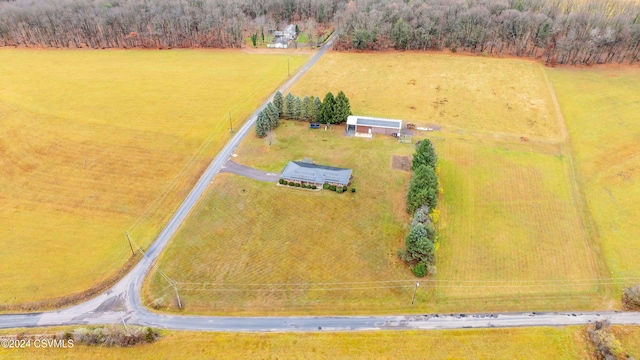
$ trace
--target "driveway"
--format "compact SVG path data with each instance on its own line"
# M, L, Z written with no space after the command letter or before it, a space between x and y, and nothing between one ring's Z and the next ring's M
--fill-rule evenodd
M236 174L250 178L256 180L264 182L277 182L280 178L280 173L276 173L266 172L233 162L232 160L227 160L227 162L222 165L220 172L227 172Z

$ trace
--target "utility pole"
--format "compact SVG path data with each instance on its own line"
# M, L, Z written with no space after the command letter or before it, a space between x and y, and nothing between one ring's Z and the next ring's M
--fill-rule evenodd
M175 280L173 283L172 281L172 284L174 288L177 298L178 304L180 309L182 309L181 303L177 287Z
M233 133L232 120L231 113L229 109L229 114L230 128L230 132Z
M416 293L417 289L419 286L419 282L416 282L414 289L414 290L412 298L411 305L415 304L414 303Z
M126 236L132 252L132 256L135 256L135 253L133 248L132 245L130 237L128 231L126 231Z

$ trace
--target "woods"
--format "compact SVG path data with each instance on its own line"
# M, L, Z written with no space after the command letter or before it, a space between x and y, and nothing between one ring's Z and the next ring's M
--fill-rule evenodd
M376 50L396 49L401 50L442 50L446 48L454 52L461 51L483 54L510 55L541 58L548 63L579 64L637 62L640 54L640 5L627 0L586 0L582 1L562 0L471 0L467 1L429 0L408 2L399 0L382 1L374 0L359 0L350 2L338 20L342 27L340 41L336 46L341 49Z
M626 0L425 0L419 1L381 0L260 0L122 0L101 2L88 0L54 0L48 1L18 0L0 3L0 46L120 48L137 47L149 48L190 47L235 48L244 46L244 38L252 36L255 44L259 33L263 43L265 31L278 29L289 23L299 24L313 33L320 27L334 27L341 33L335 48L345 50L441 50L462 51L482 54L509 55L540 58L550 64L634 63L640 59L640 4Z
M315 25L332 21L339 0L264 0L260 1L242 0L119 0L103 1L81 0L51 0L45 1L19 0L8 2L0 1L0 46L52 47L57 48L78 47L101 48L118 48L139 47L146 48L191 47L236 48L243 46L245 35L263 33L271 29L277 29L290 22L299 22L312 29Z

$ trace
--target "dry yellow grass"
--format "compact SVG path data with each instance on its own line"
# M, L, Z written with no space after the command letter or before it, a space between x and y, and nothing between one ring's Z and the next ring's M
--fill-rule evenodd
M428 331L391 331L346 333L305 333L243 334L178 332L166 332L157 343L130 348L113 348L78 346L71 349L38 349L0 350L0 356L7 359L20 359L26 357L34 359L74 359L97 358L124 359L173 359L177 358L200 359L263 359L267 358L290 359L334 359L338 358L361 359L540 359L588 359L590 354L583 335L584 327L546 328L532 328ZM36 332L43 333L39 328Z
M635 278L631 280L619 280L620 286L640 282L640 268L637 263L640 257L640 207L637 202L640 197L640 118L639 114L640 68L621 68L569 69L548 69L550 76L556 90L569 131L576 160L575 166L580 176L580 183L588 202L588 206L597 228L597 234L602 245L604 258L610 270L610 278Z
M130 229L134 240L144 247L149 244L205 165L229 138L228 110L232 112L235 127L239 127L246 117L287 75L287 58L294 70L307 60L307 55L270 55L233 51L188 50L162 51L114 50L96 51L0 49L0 203L0 306L47 299L82 291L115 274L130 255L124 232Z
M411 272L398 261L395 254L402 244L408 217L404 211L404 189L410 173L391 169L392 154L410 155L414 147L385 136L372 139L344 138L343 127L334 127L333 131L309 130L307 123L282 122L276 133L275 142L270 148L264 141L253 136L247 137L237 151L236 161L270 171L281 171L288 161L309 157L319 164L353 168L355 193L338 194L330 191L315 192L258 182L232 174L220 174L159 259L159 267L178 282L186 312L222 313L226 312L258 314L335 311L364 313L408 308L413 284ZM165 304L174 296L162 291L168 284L156 272L146 290L149 302L167 295Z
M626 354L636 359L640 358L640 326L612 326L611 329L617 340L619 340Z
M552 101L547 88L540 65L533 61L518 59L504 59L410 52L394 52L369 54L345 53L329 53L293 87L292 92L297 95L323 95L328 91L336 92L342 90L350 98L353 114L395 118L425 124L433 123L471 131L513 134L549 138L559 138L560 133Z

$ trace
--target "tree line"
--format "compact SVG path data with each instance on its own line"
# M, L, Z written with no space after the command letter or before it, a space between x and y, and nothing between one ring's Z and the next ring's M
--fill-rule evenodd
M319 97L311 96L305 96L303 99L288 92L285 98L280 91L277 91L273 98L262 111L258 114L255 127L256 135L261 138L266 136L274 129L278 126L280 118L303 121L313 122L317 122L325 124L339 124L345 122L348 116L352 115L350 108L350 103L344 92L340 91L336 97L330 91L326 94L322 102Z
M122 0L49 0L45 1L27 0L17 0L9 2L0 1L0 46L117 48L138 47L154 48L179 47L187 48L194 47L230 48L243 46L245 36L259 31L263 34L269 30L282 29L287 23L294 22L304 24L310 31L319 25L331 22L342 0Z
M547 63L577 64L637 62L640 55L640 4L634 1L620 0L428 0L414 1L391 0L356 0L350 2L338 19L342 32L336 47L341 49L380 50L394 48L400 50L441 50L447 48L451 50L487 54L510 55L543 58Z
M437 156L429 139L425 139L418 144L413 158L412 169L413 173L408 188L406 202L406 209L409 214L413 214L411 229L405 240L405 249L399 251L398 256L410 266L415 276L422 277L428 274L433 276L436 272L435 263L435 250L436 232L434 225L439 213L436 209L438 198L439 188L436 170Z

